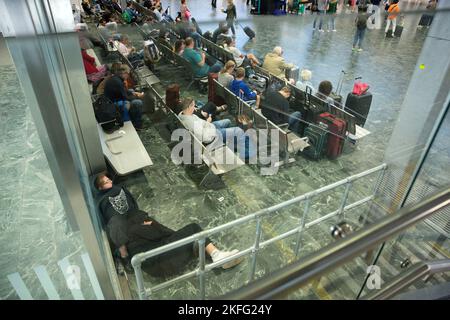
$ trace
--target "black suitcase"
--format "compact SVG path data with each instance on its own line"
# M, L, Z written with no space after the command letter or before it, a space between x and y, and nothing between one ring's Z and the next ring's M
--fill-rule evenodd
M352 93L348 94L345 105L345 110L355 116L355 121L356 125L363 127L366 121L370 108L372 100L372 95L369 91L362 95L356 95Z
M433 19L433 15L423 14L419 22L419 26L424 26L429 27L431 24Z
M308 138L308 143L311 145L305 149L302 153L309 158L314 159L312 160L317 160L321 159L326 152L328 147L327 143L328 141L328 131L327 133L328 128L325 124L321 123L321 124L309 126L304 130L304 136Z
M397 25L394 33L395 37L401 37L402 32L403 30L403 26L401 26Z
M238 23L241 28L243 28L244 31L247 36L251 39L253 39L256 35L254 31L249 27L248 26L244 27L239 23Z

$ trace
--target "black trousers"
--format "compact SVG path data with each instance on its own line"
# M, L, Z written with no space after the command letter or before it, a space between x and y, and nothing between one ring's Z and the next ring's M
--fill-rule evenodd
M212 0L211 3L212 7L216 8L216 4L217 0Z
M198 256L198 248L195 244L190 243L147 260L143 262L142 269L147 273L155 277L167 277L179 274L184 270L192 260ZM202 231L202 229L197 223L192 223L175 232L164 240L161 246L187 237ZM211 243L210 239L208 237L205 242L205 246Z

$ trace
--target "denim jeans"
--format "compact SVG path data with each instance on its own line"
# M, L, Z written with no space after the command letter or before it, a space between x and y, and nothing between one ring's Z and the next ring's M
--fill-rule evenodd
M335 20L336 16L333 12L333 14L330 14L328 20L328 30L335 30Z
M290 115L288 119L289 129L290 130L296 133L301 134L300 130L301 120L300 122L301 117L301 113L299 111L295 111Z
M234 23L233 19L229 19L228 21L227 19L227 24L228 28L230 28L232 32L233 35L235 35L235 32Z
M364 38L365 32L366 29L357 29L355 35L353 45L353 47L357 47L356 46L359 41L359 48L361 48L361 45Z
M209 68L208 73L216 73L221 72L219 71L223 68L223 64L221 62L217 61L216 62L216 63Z
M130 107L128 111L129 113L130 119L132 122L134 127L137 128L141 128L142 126L142 119L143 101L139 99L135 99L131 101Z
M323 20L323 18L325 14L325 10L321 10L317 12L315 17L314 19L313 26L314 30L316 26L316 22L319 17L319 30L322 30Z

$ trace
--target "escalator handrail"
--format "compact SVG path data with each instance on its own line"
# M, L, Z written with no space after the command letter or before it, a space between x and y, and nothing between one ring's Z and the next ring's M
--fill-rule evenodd
M257 300L282 298L303 286L359 256L404 230L409 228L432 215L450 204L450 188L446 188L418 204L414 206L400 209L396 214L388 215L367 227L347 237L327 246L310 256L290 264L270 274L232 292L216 298L230 300L259 299Z

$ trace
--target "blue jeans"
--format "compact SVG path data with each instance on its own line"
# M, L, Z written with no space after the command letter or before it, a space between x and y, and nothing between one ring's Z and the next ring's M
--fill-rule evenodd
M328 26L328 30L335 30L335 20L336 16L334 13L329 15Z
M200 48L201 46L201 35L198 33L194 31L189 34L190 37L194 39L195 48Z
M227 19L227 24L228 28L230 28L232 32L233 35L235 35L235 32L234 23L233 19L229 19L228 21Z
M319 20L319 30L322 30L323 18L325 14L325 10L322 10L318 11L314 19L313 26L314 30L316 26L316 22L319 17L320 22Z
M296 133L301 134L300 129L301 121L298 119L301 119L301 114L299 111L295 111L289 116L288 121L289 126L288 128L292 131Z
M357 47L356 46L359 41L359 48L361 48L361 45L364 38L365 32L366 29L357 29L355 35L353 45L353 47Z
M253 159L257 154L257 146L255 142L252 137L246 134L241 128L237 127L229 127L231 123L228 119L221 120L212 122L215 126L222 136L222 140L224 144L233 143L233 145L239 152L239 157L244 160Z
M213 65L209 67L208 73L216 73L220 72L220 71L223 67L222 63L218 61L216 61Z

